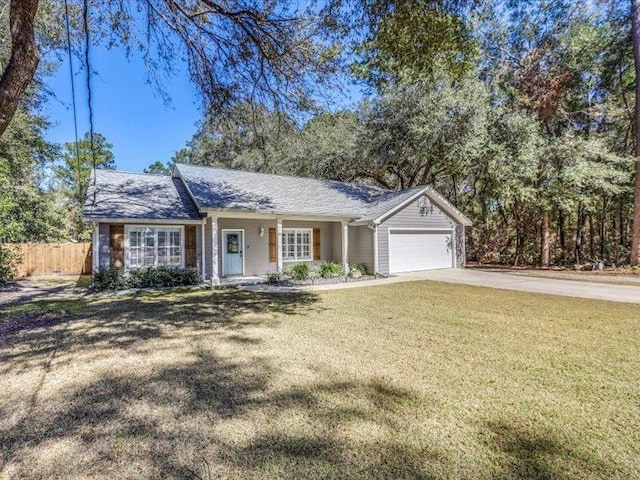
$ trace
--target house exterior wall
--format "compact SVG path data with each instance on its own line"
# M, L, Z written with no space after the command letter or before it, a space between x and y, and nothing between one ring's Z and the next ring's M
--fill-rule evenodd
M372 229L367 226L350 226L348 233L348 261L351 266L362 264L366 266L368 273L374 273L374 233Z
M99 257L98 268L106 268L110 267L111 262L110 257L110 224L105 224L101 223L103 224L99 224L99 236L98 234L99 242L98 249Z
M222 277L222 230L233 229L244 230L244 274L248 276L256 276L277 271L277 262L269 262L269 228L276 228L276 219L218 218L218 274ZM283 229L292 228L319 228L321 233L320 247L322 260L340 261L340 247L341 237L338 236L337 255L336 254L335 236L334 231L337 224L337 233L340 234L340 222L323 222L296 220L282 220ZM205 278L211 278L211 218L208 216L205 229L205 253L206 257ZM285 270L291 265L301 262L297 261L284 261L282 266ZM260 237L260 228L264 228L264 236ZM309 260L308 263L318 263Z
M429 206L424 213L420 211L417 200L390 216L378 226L378 272L384 274L389 274L389 228L425 228L449 230L453 229L457 229L458 226L456 222L431 202ZM464 263L464 255L460 256L458 251L456 251L456 266L461 267ZM460 242L456 237L456 250L459 250L458 242L464 245L464 239ZM464 237L464 227L460 227L462 230L462 237Z
M99 254L99 268L107 268L111 266L110 229L112 224L104 223L99 223L99 246L98 250ZM200 270L202 255L202 229L201 225L196 225L196 268ZM158 224L147 224L142 221L136 223L124 224L125 228L129 225L147 225L151 227L170 226L182 226L174 223ZM125 257L126 255L126 243L125 245ZM183 243L185 240L183 237Z

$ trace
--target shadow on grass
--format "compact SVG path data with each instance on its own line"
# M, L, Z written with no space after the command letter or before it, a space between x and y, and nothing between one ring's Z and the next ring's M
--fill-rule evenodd
M501 474L495 476L501 478L552 479L560 478L593 477L603 478L614 473L609 466L594 456L579 452L573 449L568 441L556 438L552 431L542 432L531 427L521 425L516 421L499 420L486 423L491 439L489 445L496 452L507 459L501 466Z
M0 375L38 374L36 379L11 388L26 390L25 395L2 396L0 408L0 476L46 478L108 476L114 478L358 478L413 479L448 478L462 464L456 453L433 440L406 432L411 422L429 420L429 400L383 379L326 379L300 385L288 378L281 382L281 369L261 350L263 338L251 336L253 327L272 328L277 336L279 322L323 308L313 293L272 294L228 289L220 291L162 295L141 295L132 298L59 302L43 305L47 311L63 310L73 313L47 326L26 327L0 337ZM467 477L534 478L563 478L563 463L599 472L603 468L595 459L581 457L550 435L519 429L509 422L493 422L486 426L491 436L485 447L503 460L493 471L481 462ZM114 363L79 383L81 387L41 392L47 375L64 375L65 368L78 373L78 363L98 356ZM192 347L169 357L178 342ZM144 364L132 371L131 363ZM217 352L224 345L226 356ZM156 354L168 355L159 361ZM21 404L9 403L15 397Z
M260 325L274 325L278 322L271 314L292 315L316 308L317 296L312 293L298 292L283 294L273 294L232 289L225 289L212 292L158 294L143 294L127 298L80 299L52 301L43 300L16 307L17 324L0 337L0 373L7 372L17 365L34 366L28 362L46 356L55 348L70 353L81 350L127 348L154 338L167 338L200 332L228 332L231 341L248 344L259 340L244 336L241 331L248 327ZM58 327L69 322L70 332L61 339L59 344L55 344L52 328ZM29 347L16 350L9 348L17 344Z

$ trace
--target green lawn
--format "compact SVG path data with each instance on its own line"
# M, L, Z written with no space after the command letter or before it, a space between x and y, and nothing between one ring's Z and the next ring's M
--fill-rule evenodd
M258 294L234 290L143 296L121 299L34 303L0 310L4 325L0 339L0 478L365 478L637 478L640 474L640 306L426 282L316 293Z

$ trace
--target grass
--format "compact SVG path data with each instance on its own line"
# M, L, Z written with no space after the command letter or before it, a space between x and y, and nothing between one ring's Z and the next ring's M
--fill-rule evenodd
M227 290L29 304L31 308L8 306L0 311L0 319L24 318L24 324L0 337L0 478L419 478L637 478L640 467L640 306L418 281L381 287L281 295ZM49 315L46 326L34 320L39 315Z

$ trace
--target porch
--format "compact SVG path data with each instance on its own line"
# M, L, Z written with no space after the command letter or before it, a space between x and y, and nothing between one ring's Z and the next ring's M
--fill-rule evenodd
M214 284L228 284L236 279L263 278L269 273L286 271L290 265L297 263L318 263L324 261L340 262L346 270L349 262L349 228L346 219L333 221L318 219L277 218L265 216L239 217L224 216L208 216L203 219L202 242L204 246L202 258L204 278Z

